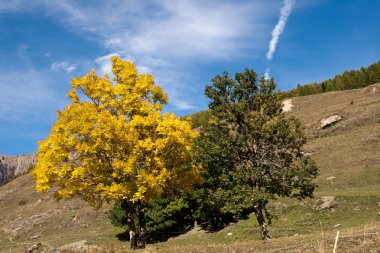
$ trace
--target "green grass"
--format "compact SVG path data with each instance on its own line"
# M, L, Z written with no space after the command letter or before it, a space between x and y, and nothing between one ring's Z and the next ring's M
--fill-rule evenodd
M282 200L287 207L275 210L273 206L270 211L276 215L272 225L268 225L273 239L265 244L265 248L270 248L271 243L279 247L283 246L292 238L299 237L299 244L304 243L319 242L324 234L328 238L333 237L335 230L332 228L337 224L341 224L339 230L347 231L342 234L347 235L351 233L353 228L357 229L371 223L375 228L370 231L378 231L380 223L380 219L377 214L379 207L380 196L358 197L337 196L336 199L337 208L320 210L318 199L313 199L301 202L291 200ZM158 250L161 252L178 252L181 250L199 252L195 250L210 249L204 252L229 252L228 247L239 249L240 245L245 245L243 248L249 245L261 245L263 243L260 239L260 232L255 217L251 216L249 219L240 221L225 228L217 232L208 233L203 231L189 233L170 240L168 242L152 245L151 249Z

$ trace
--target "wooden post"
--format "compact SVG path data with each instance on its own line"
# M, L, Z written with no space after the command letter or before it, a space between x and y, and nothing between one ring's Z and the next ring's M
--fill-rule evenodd
M339 240L339 231L338 229L337 234L335 239L334 250L333 248L333 253L336 253L338 238Z

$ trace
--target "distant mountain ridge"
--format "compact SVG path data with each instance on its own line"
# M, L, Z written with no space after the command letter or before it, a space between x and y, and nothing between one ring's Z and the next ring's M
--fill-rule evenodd
M2 185L8 182L15 177L19 175L21 175L27 173L30 169L36 162L36 156L35 154L31 154L29 155L20 155L16 156L0 155L0 185Z

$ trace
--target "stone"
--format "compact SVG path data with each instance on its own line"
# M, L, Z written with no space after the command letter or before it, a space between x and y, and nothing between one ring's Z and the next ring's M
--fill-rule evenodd
M331 181L337 177L331 176L326 178L327 181Z
M226 236L232 236L234 234L230 232L226 234L228 235Z
M321 121L321 126L320 124L321 129L323 129L330 126L343 119L341 116L337 115L333 115L326 118L323 118Z
M27 249L27 252L30 253L37 252L38 248L38 246L36 245L34 245Z
M292 101L291 99L286 99L288 100L284 100L282 103L282 108L283 112L290 112L292 110L293 106Z
M337 224L333 226L333 229L335 229L341 226L341 224Z
M372 87L370 91L371 96L372 95L375 95L380 94L380 90L376 87Z
M87 249L87 245L88 245L86 240L83 240L79 241L64 245L58 248L60 250L78 250Z
M333 186L333 180L337 178L334 176L330 176L326 178L326 181L330 181L330 182Z
M320 209L330 209L336 207L335 198L334 196L322 196L321 199L323 203L320 205Z

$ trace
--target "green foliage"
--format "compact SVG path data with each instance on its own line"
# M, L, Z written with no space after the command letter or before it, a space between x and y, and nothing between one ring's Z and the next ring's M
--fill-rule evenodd
M153 203L148 207L146 212L147 220L147 227L152 239L153 238L159 238L165 236L179 234L192 227L193 223L191 203L188 195L184 195L178 198L166 199L162 199L158 200Z
M171 236L180 234L184 232L192 226L194 222L192 213L193 211L189 195L187 194L183 194L179 197L175 198L166 198L158 199L151 203L146 205L145 209L146 221L146 228L148 232L148 241L157 241L165 239ZM109 219L114 226L121 227L127 227L127 216L125 212L122 208L120 202L115 202L115 203L109 214ZM137 218L135 222L137 226L139 226Z
M119 202L118 200L114 205L112 209L111 209L108 217L111 222L112 225L119 227L125 227L127 224L127 216L126 212L122 209L120 200Z
M302 96L322 93L324 92L344 90L360 88L368 86L375 83L380 82L380 61L365 68L363 67L359 70L354 70L346 71L342 74L336 75L334 78L323 81L320 83L315 83L302 85L302 86L298 84L296 88L286 92L281 93L283 98L287 97Z
M199 127L206 126L207 125L209 120L211 116L211 112L207 110L203 110L203 111L198 112L191 115L191 119L193 128L197 128Z
M221 226L227 222L241 218L253 211L261 213L269 201L278 197L295 197L301 199L312 196L315 186L312 181L317 175L318 170L316 164L311 158L304 156L303 147L306 141L300 121L294 118L286 118L282 113L280 97L276 90L276 85L273 80L259 79L257 73L252 70L247 69L242 73L236 73L234 80L226 72L212 80L213 85L206 87L205 95L211 99L209 106L212 114L210 124L202 128L199 137L195 140L194 149L196 161L204 167L203 176L205 181L203 187L195 192L199 207L195 216L203 223L207 223L213 227Z

